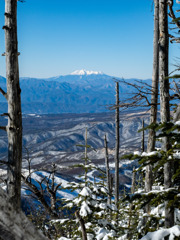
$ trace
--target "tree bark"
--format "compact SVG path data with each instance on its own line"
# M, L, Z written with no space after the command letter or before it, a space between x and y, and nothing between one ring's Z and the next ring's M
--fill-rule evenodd
M87 185L87 165L88 161L87 152L87 129L86 127L85 134L85 185Z
M105 148L105 159L106 171L107 183L108 195L108 199L107 203L110 204L111 204L111 194L112 196L111 190L110 175L109 162L108 153L108 149L106 135L105 136L104 140Z
M61 185L61 183L60 183L56 185L55 184L55 180L56 166L54 163L52 166L52 176L50 173L50 175L47 182L46 181L47 190L50 196L50 205L52 213L54 213L54 216L56 212L57 214L57 202L58 200L56 195L58 190ZM49 180L51 179L51 184L50 184Z
M75 215L80 224L82 232L82 240L87 240L87 235L84 221L81 216L80 217L78 210L77 212L76 210Z
M136 179L136 175L135 166L133 169L132 177L132 181L131 194L134 194L135 192Z
M179 104L175 113L174 112L173 121L175 122L179 120L180 120L180 104Z
M15 208L20 208L21 198L21 176L22 154L22 122L21 103L21 99L20 95L21 91L19 83L19 78L18 55L17 30L17 0L5 0L5 26L3 27L5 31L5 42L6 54L5 52L6 60L6 73L7 89L8 111L8 124L7 128L8 142L8 162L7 185L7 191L11 201Z
M47 239L40 231L36 230L32 223L30 222L21 210L16 210L10 202L8 197L6 193L0 188L0 239L3 240L17 240L21 239L32 240L45 240Z
M143 118L142 125L142 129L143 127L142 134L141 147L141 151L144 152L145 150L145 140L144 127L144 120Z
M128 228L127 239L130 240L131 240L133 236L133 232L131 227L133 224L133 205L134 204L130 203L129 212L129 217ZM133 168L132 179L131 194L134 194L135 192L135 187L136 181L135 183L136 176L135 167Z
M154 0L154 32L153 51L153 66L152 85L151 103L150 116L150 124L155 124L157 121L157 111L158 95L159 75L159 0ZM145 191L148 192L152 190L153 181L152 166L151 164L146 167L145 182ZM149 132L148 136L147 151L148 152L154 151L155 147L155 143L156 139L155 140L156 133L154 129L150 129ZM150 212L150 207L148 204L145 208L146 212Z
M116 82L116 104L115 121L115 129L116 133L115 152L115 201L116 205L118 205L119 197L119 150L120 142L119 125L120 125L119 122L119 82Z
M154 32L153 51L153 66L152 85L151 105L150 116L150 124L155 123L156 123L157 119L157 111L158 95L159 75L159 0L154 0ZM155 146L155 134L156 134L154 129L150 129L149 131L148 140L147 151L150 152L154 150Z
M159 64L160 86L160 95L161 117L161 123L165 123L170 121L170 117L169 96L169 89L168 68L168 53L169 47L168 26L168 16L167 12L168 0L160 0L159 9L159 16L160 20L159 22L160 38L159 43L160 41L159 60ZM172 187L172 163L173 162L169 161L164 164L164 185L165 189ZM172 227L174 224L174 209L167 206L169 202L165 202L165 227ZM170 143L168 137L163 137L162 141L162 148L166 153L170 148Z

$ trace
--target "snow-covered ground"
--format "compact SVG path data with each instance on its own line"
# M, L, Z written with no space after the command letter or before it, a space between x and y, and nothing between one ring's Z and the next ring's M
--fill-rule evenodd
M104 159L104 136L106 133L108 144L110 157L113 158L115 142L115 128L114 113L103 113L99 114L77 114L47 115L41 115L31 114L23 116L23 155L24 159L23 163L23 167L28 167L25 159L28 151L29 158L32 158L32 165L38 168L41 162L43 166L48 165L52 162L56 162L57 164L61 165L74 164L74 161L81 160L84 149L76 145L84 145L84 135L86 127L88 131L88 144L98 151L91 151L89 154L92 160ZM148 115L144 112L136 113L121 113L120 118L120 150L122 153L128 151L133 151L140 148L141 144L141 133L136 132L142 127L142 120L143 118L148 125ZM6 134L2 132L0 139L0 155L1 159L7 158L7 139ZM6 120L2 116L0 124L4 125Z

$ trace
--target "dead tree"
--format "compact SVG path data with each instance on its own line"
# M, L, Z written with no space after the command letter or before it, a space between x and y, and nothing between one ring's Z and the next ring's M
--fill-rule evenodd
M116 82L116 103L115 110L116 108L115 117L115 130L116 134L115 149L115 201L116 205L118 205L119 197L119 153L120 139L119 126L120 128L119 117L119 82Z
M120 79L116 80L116 79L114 80L119 82L119 84L126 85L132 88L133 89L132 92L130 92L124 93L124 96L122 100L119 99L119 105L118 105L121 110L122 111L130 108L143 107L149 108L151 106L151 102L149 100L149 96L151 95L152 87L147 83L141 80L134 80L134 82L123 80L125 79ZM116 109L116 105L113 105L108 108L111 110Z
M108 148L106 134L104 139L105 149L105 157L106 173L107 181L108 197L108 204L111 204L111 195L112 195L111 191L110 174L109 163L108 152Z
M34 194L39 201L50 216L54 219L58 219L58 214L53 211L52 212L51 205L50 207L46 200L45 195L45 189L43 187L43 183L45 180L43 177L42 181L38 181L39 187L39 188L35 186L32 182L33 181L29 182L31 181L26 177L22 175L22 179L25 184L29 187L28 189Z
M114 181L113 176L114 175L110 174L110 192L113 193Z
M31 167L31 163L34 158L38 156L37 155L32 157L31 155L30 157L31 152L30 152L29 148L28 148L25 146L23 146L23 147L25 151L23 158L24 159L27 161L28 167L28 175L30 183L31 183L31 174L32 172Z
M169 34L170 40L171 38L170 42L173 43L173 42L180 43L180 37L178 36L177 38L177 34L179 35L180 29L180 21L179 16L176 16L176 15L173 8L174 6L174 2L173 0L169 0L168 2L169 12L169 16L172 20L171 24L175 25L175 29L173 28L174 31L176 28L178 31L178 32L171 34ZM173 117L174 122L180 119L180 104L179 104ZM174 81L176 93L173 95L176 97L179 99L180 99L180 94L179 89L176 84ZM180 71L180 66L178 65L174 65L177 67L171 74L177 71ZM180 78L180 75L175 74L174 76L171 76L171 78ZM176 10L176 14L178 12L180 12L180 10ZM177 4L180 4L180 2L176 1ZM173 35L176 34L176 36Z
M159 71L159 0L154 0L154 31L153 52L153 65L152 86L151 99L150 120L150 124L156 124L157 120L157 109L158 99ZM146 167L145 182L145 191L148 192L152 190L153 178L152 169L152 165L150 164ZM151 128L150 130L149 128L148 139L147 148L147 152L151 152L155 150L156 134L155 129ZM146 212L150 212L150 206L146 204L145 210L146 208Z
M136 181L136 171L134 166L132 176L132 183L131 190L131 194L134 194L135 193Z
M58 190L61 185L61 183L60 183L56 185L55 184L55 178L56 166L57 165L53 164L52 169L52 176L50 173L48 180L46 182L47 190L50 196L51 203L50 204L52 212L57 212L57 197L56 195ZM52 182L50 184L50 178Z
M79 222L81 227L82 235L82 240L87 240L87 235L84 221L80 215L78 211L76 211L75 214L76 218Z
M134 204L130 203L129 211L129 215L128 228L127 239L130 240L132 239L133 235L131 227L133 224L133 213L134 215L133 209L133 205ZM135 192L136 176L136 174L135 167L133 168L132 177L132 183L131 190L131 194L134 194Z
M156 0L154 2L154 39L153 48L154 46L153 55L153 67L152 84L151 101L150 120L150 124L156 123L157 119L157 113L158 95L159 75L159 2L160 1ZM149 132L148 138L147 151L150 152L154 150L155 146L155 136L156 134L154 129L150 129ZM149 188L151 189L151 185Z
M32 178L32 173L33 173L30 169L28 177L22 174L22 179L25 184L26 185L27 185L29 189L39 201L50 216L54 219L58 219L59 217L59 215L57 209L57 203L58 201L57 196L57 192L61 185L61 183L57 184L55 184L55 177L56 168L55 164L53 164L52 169L52 173L49 174L49 177L43 177L41 181L37 181L37 182L39 185L39 187L36 186L33 182L31 178ZM47 194L50 198L50 204L48 204L47 199ZM44 184L45 186L42 185Z
M5 24L3 28L5 31L5 45L6 51L4 55L6 56L6 73L7 89L7 93L0 88L0 91L7 100L8 104L8 113L5 114L8 116L8 126L1 126L0 129L7 130L8 140L8 153L7 176L7 191L11 201L15 208L20 208L21 200L21 176L22 154L22 124L21 101L21 91L19 83L19 77L18 56L17 29L17 0L5 0Z
M174 4L174 0L169 0L168 3L169 10L169 14L168 14L169 16L172 20L171 24L172 22L173 26L174 24L177 30L178 29L180 29L180 22L179 17L176 16L174 11L173 8ZM179 35L179 30L177 33L173 30L176 30L173 28L172 27L173 32L173 36L172 34L169 34L170 40L171 43L176 42L176 43L180 43L180 37L176 36ZM175 11L178 12L179 12L179 10Z
M86 127L85 134L85 184L87 184L87 165L88 161L87 150L87 146L88 148L87 143L87 129Z
M168 2L167 0L160 0L159 7L159 27L160 35L159 42L160 46L159 51L159 65L160 87L160 95L161 117L161 121L162 123L166 123L170 121L170 111L169 102L170 96L169 98L169 93L168 62L169 57L168 56L169 45L168 26L168 16L167 12ZM165 189L172 187L172 170L173 166L171 161L167 161L164 165L164 185ZM172 227L174 224L174 211L173 207L169 208L168 203L166 200L165 205L165 226L168 227ZM162 149L166 152L170 149L170 143L168 137L163 137Z
M145 150L145 139L144 126L144 118L142 121L142 130L143 128L142 133L141 146L141 151L144 152Z
M0 217L1 215L0 222L0 239L3 240L17 240L21 239L32 240L45 240L47 239L40 231L36 230L32 223L28 220L24 213L19 209L19 210L15 209L13 205L10 202L7 194L0 187Z

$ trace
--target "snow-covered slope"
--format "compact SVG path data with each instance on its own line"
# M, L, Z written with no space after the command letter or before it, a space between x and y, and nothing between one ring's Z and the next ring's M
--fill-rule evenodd
M85 129L88 128L88 144L97 151L91 149L88 154L90 159L100 164L104 161L104 136L106 133L107 137L110 157L113 159L113 151L115 144L115 128L114 113L98 113L94 114L72 114L50 115L34 115L32 114L23 116L23 147L24 157L23 166L27 168L27 162L25 159L28 150L32 160L32 164L34 168L50 166L53 161L61 168L67 168L68 165L72 165L81 162L84 155L84 148L76 145L84 145L84 137ZM140 112L138 113L121 113L120 118L121 119L120 126L120 138L121 152L133 151L139 149L141 145L141 133L136 132L142 127L142 119L145 119L145 122L148 123L148 115L144 112ZM6 134L2 132L0 139L0 157L5 159L7 148L7 139ZM0 124L4 125L7 119L2 119Z
M95 113L93 114L72 114L50 115L39 115L35 114L23 115L23 174L28 175L28 163L27 159L31 161L31 167L33 171L36 170L32 175L32 181L39 186L37 181L41 182L44 177L48 175L53 163L57 165L56 183L62 183L62 186L66 186L68 182L79 181L79 174L83 174L84 171L81 167L73 168L74 164L84 163L84 147L80 147L76 145L84 145L85 139L84 140L85 129L88 128L88 143L93 148L88 150L88 158L98 167L105 171L105 166L104 159L105 155L104 150L104 136L106 133L108 142L111 174L114 174L114 148L115 144L114 117L114 113ZM120 117L121 121L121 134L120 138L121 146L120 152L121 154L136 150L140 148L141 133L137 133L137 130L141 128L143 118L147 124L148 120L148 115L144 112L140 112L138 113L121 113ZM136 163L129 161L120 161L120 169L119 173L120 179L120 188L122 189L126 188L129 189L131 184L131 170ZM7 139L6 134L2 132L0 136L0 158L5 160L7 157ZM32 197L27 195L32 194L26 188L22 188L23 198L23 205L25 209L32 203ZM71 199L78 193L60 189L58 192L58 197ZM89 178L97 180L99 176L97 172L93 171L88 174ZM7 118L3 117L0 121L0 125L6 124ZM2 178L5 173L6 174L4 166L0 171ZM33 202L35 205L40 203Z

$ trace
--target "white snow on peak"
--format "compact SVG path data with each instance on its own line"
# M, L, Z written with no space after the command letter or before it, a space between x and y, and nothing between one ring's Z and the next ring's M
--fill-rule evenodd
M81 70L77 70L71 73L70 75L89 75L96 74L94 75L103 74L102 72L98 71L90 71L83 69Z

